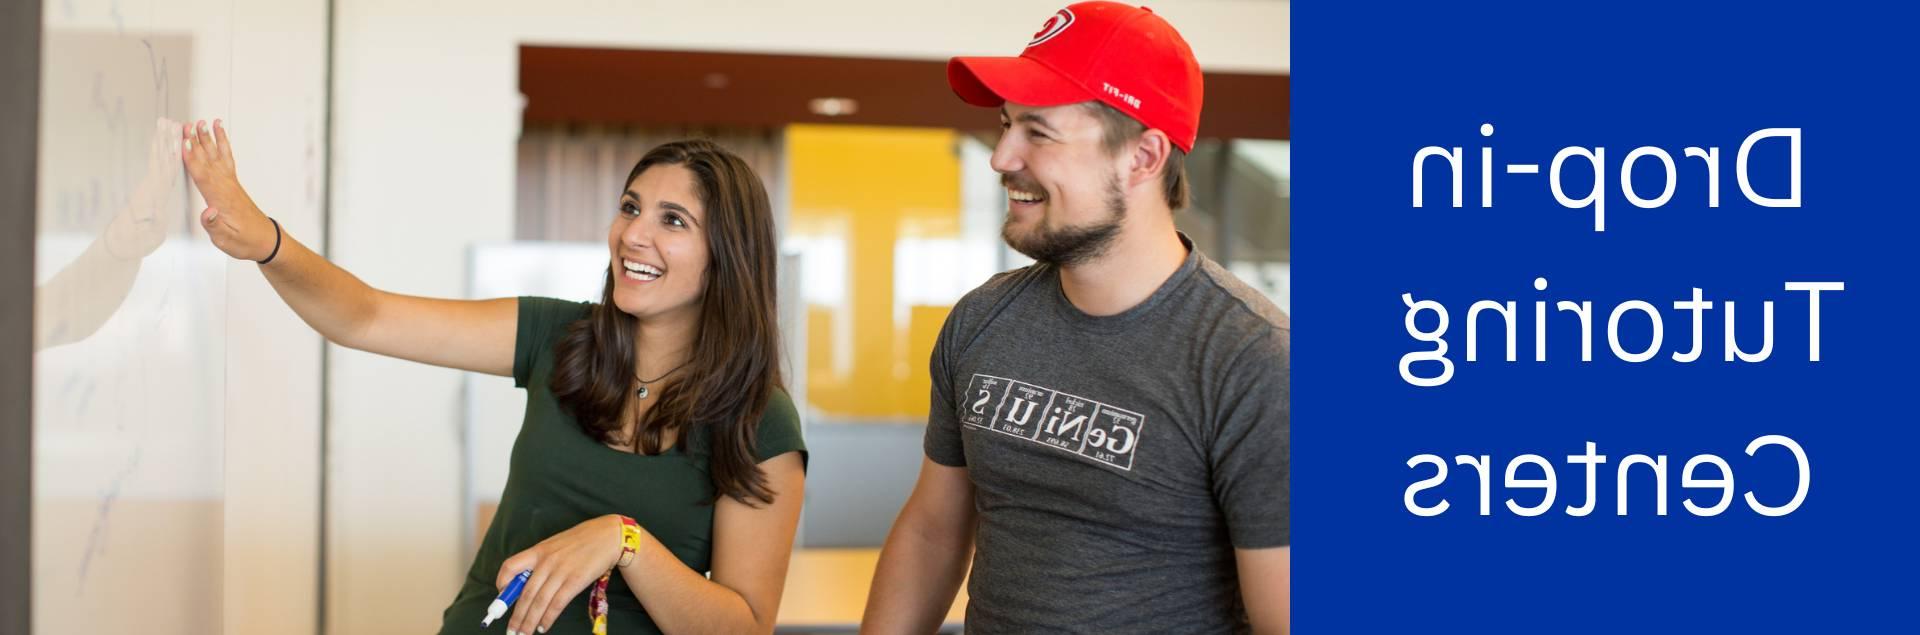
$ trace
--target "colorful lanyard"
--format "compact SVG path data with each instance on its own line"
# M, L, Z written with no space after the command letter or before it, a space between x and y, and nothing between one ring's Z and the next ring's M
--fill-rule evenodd
M597 635L607 635L606 619L608 608L607 587L615 570L625 568L632 562L641 543L641 531L637 521L629 517L620 516L622 523L622 554L615 568L602 575L595 584L589 598L589 615L592 622L592 634Z

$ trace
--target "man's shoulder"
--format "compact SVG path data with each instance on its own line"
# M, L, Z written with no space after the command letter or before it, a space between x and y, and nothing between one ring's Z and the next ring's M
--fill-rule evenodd
M1215 371L1209 374L1211 381L1229 381L1249 379L1255 376L1287 377L1290 373L1291 326L1289 316L1263 293L1213 261L1203 257L1193 282L1195 289L1183 302L1192 317L1196 342L1206 365Z
M1199 264L1200 293L1206 297L1213 310L1219 313L1218 319L1242 328L1254 330L1271 330L1285 339L1290 330L1290 317L1261 291L1253 287L1213 260L1203 257Z

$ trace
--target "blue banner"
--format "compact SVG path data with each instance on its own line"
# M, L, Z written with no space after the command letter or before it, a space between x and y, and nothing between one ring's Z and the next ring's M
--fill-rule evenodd
M1295 618L1300 632L1883 632L1909 629L1917 555L1913 506L1920 433L1913 408L1916 246L1916 50L1912 10L1815 4L1533 3L1499 7L1434 2L1396 6L1320 2L1293 4L1293 221Z

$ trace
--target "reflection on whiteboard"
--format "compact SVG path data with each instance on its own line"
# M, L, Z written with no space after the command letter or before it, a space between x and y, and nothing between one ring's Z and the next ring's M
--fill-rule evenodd
M188 116L193 37L128 29L118 2L105 8L110 28L85 30L50 27L44 32L36 250L34 391L33 614L36 632L213 632L219 629L223 491L225 259L193 233L188 189L179 164L179 120ZM50 21L64 13L49 6Z

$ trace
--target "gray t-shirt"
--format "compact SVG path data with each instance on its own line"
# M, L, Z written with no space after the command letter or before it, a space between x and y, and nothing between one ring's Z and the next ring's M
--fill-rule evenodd
M937 464L968 467L980 521L969 589L968 631L985 633L1034 632L1215 633L1247 630L1232 549L1289 545L1289 318L1268 300L1189 246L1189 253L1181 268L1142 304L1115 316L1089 317L1064 298L1056 267L1040 264L998 275L959 301L943 327L931 359L932 401L924 452Z

